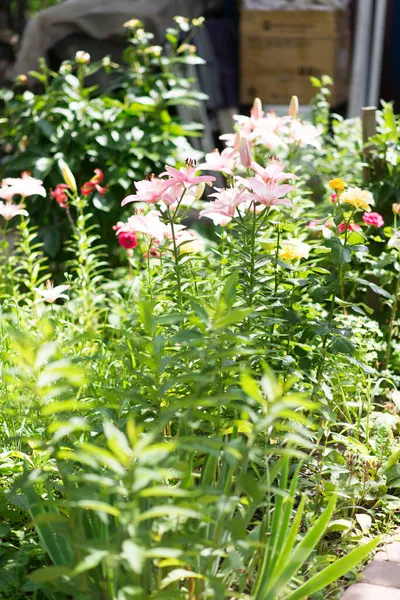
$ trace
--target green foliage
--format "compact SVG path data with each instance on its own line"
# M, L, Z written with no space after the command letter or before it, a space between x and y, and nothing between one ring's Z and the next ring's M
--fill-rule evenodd
M83 64L75 60L64 62L57 73L53 71L42 61L40 71L29 73L31 80L38 82L42 92L33 94L17 80L13 89L1 91L0 97L4 101L1 146L3 156L0 168L0 179L4 176L19 176L22 171L29 171L36 177L42 179L47 189L56 187L60 180L57 162L63 157L75 174L79 187L91 178L96 167L107 173L107 193L104 199L99 193L92 196L94 222L101 226L103 241L113 240L112 225L119 219L121 198L131 191L131 182L163 169L165 164L175 164L183 161L189 153L194 155L186 136L200 135L202 126L191 123L182 123L176 113L176 105L195 106L207 96L192 89L192 80L185 76L184 65L204 62L195 54L195 47L180 41L179 29L169 29L167 49L152 45L153 34L145 32L139 21L136 27L128 28L127 50L124 65L114 64L107 56L102 62ZM47 254L60 260L68 223L63 211L38 197L30 212L33 223L37 226ZM96 76L108 83L102 91L92 80ZM192 36L196 27L186 35Z
M51 260L31 216L38 197L15 191L21 210L10 220L4 220L0 250L0 403L3 417L0 430L0 596L11 600L155 599L336 600L395 522L400 507L400 411L397 341L399 250L397 220L387 229L367 225L359 204L343 196L337 181L328 186L324 173L318 172L326 197L316 204L311 199L311 165L334 153L339 165L345 155L344 169L361 159L347 154L355 140L335 149L329 132L323 130L322 141L308 148L319 132L294 116L301 139L292 139L285 119L279 150L290 169L282 183L273 179L284 167L276 160L266 161L269 150L259 141L251 151L268 173L263 173L273 200L265 207L250 192L254 183L236 155L233 173L227 177L247 196L210 241L185 228L182 221L199 208L207 211L214 206L198 199L205 181L195 181L194 162L174 174L150 213L142 202L141 212L116 228L124 264L115 269L95 217L94 192L81 195L80 167L74 163L72 174L57 153L52 157L68 186L62 200L66 240L62 288L51 288ZM315 123L325 126L325 90L315 104ZM149 214L158 230L147 234L143 222ZM110 165L110 182L114 168L126 169L129 178L129 160ZM356 169L343 185L361 184ZM170 44L177 43L177 32L168 30ZM338 192L335 203L328 201L333 188ZM129 88L141 71L130 73ZM153 97L144 80L144 97ZM312 227L305 226L311 219L321 219ZM179 94L163 98L178 102ZM176 21L185 30L187 20Z

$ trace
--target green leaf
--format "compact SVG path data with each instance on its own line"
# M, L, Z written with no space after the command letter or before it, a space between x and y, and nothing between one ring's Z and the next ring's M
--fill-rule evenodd
M332 260L336 265L340 266L350 262L351 260L351 253L348 247L344 245L339 239L335 238L331 238L326 240L325 241L325 245L331 248L331 256Z
M229 309L234 303L236 299L236 289L238 281L238 273L234 271L227 279L224 288L223 295L225 303Z
M332 341L330 345L328 346L328 350L331 354L335 354L340 353L348 355L353 355L355 351L355 347L353 343L348 339L343 337L335 336Z
M347 555L341 558L315 575L293 592L284 597L283 600L302 600L323 589L339 579L365 559L377 546L381 542L379 537L370 541L364 545L355 549Z
M127 561L134 573L140 574L144 565L146 557L145 549L135 543L131 540L125 540L122 545L122 551L123 549L122 557Z
M109 551L99 550L93 550L81 561L78 564L73 571L73 575L77 575L92 569L98 566L102 561L105 558L109 555Z
M332 516L335 508L336 497L332 496L326 508L311 529L307 533L302 540L296 547L286 562L285 567L277 581L271 588L270 584L265 590L264 594L260 596L260 600L269 600L278 596L298 571L306 562L308 557L321 539Z
M99 500L78 500L78 501L70 503L74 506L85 509L90 510L96 511L101 513L105 513L116 517L120 516L120 512L118 508Z
M29 576L32 581L39 583L43 583L53 581L63 576L71 575L71 569L67 567L61 566L49 566L47 567L40 568L30 573Z
M161 582L160 586L162 590L163 589L173 583L187 579L199 579L204 580L205 578L204 576L198 573L184 569L175 569L168 574Z

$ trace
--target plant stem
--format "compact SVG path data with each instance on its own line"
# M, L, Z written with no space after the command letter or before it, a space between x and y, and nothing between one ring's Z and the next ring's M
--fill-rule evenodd
M250 274L249 291L249 295L248 302L250 307L252 306L254 297L255 275L255 238L256 230L257 216L255 208L255 202L253 202L253 216L251 233L250 248Z
M387 369L390 360L391 352L391 345L393 337L395 326L396 317L398 308L398 298L400 282L400 272L397 277L395 282L394 295L394 301L391 313L389 324L389 330L387 344L387 349L385 358L384 363L384 369Z
M174 264L174 268L176 279L179 305L182 310L183 304L182 293L180 272L179 267L179 255L175 236L174 219L171 215L170 209L168 206L167 212L169 220L171 227L171 231L173 244Z
M276 294L278 289L278 259L279 255L280 239L280 223L278 223L277 230L277 239L275 255L274 276L274 294Z

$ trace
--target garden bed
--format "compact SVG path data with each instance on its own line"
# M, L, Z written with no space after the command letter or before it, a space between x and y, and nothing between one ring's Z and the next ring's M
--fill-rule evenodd
M186 162L175 159L156 167L161 158L147 155L151 163L131 179L131 162L97 152L97 142L85 141L86 163L56 146L68 120L66 116L53 130L42 124L51 165L25 153L23 145L2 166L10 169L0 188L0 218L3 223L0 332L1 370L0 397L3 414L0 520L1 546L0 596L10 599L194 599L289 600L339 598L384 537L396 527L400 500L398 293L400 236L397 199L398 123L389 104L378 111L376 135L364 153L360 121L329 117L329 77L315 83L312 124L299 118L295 96L285 118L265 111L257 98L249 115L235 116L233 133L224 137L225 148L196 159L189 149ZM83 86L91 62L81 55L52 78L45 99L63 102L53 85L67 85L78 95L76 109L91 120L96 102ZM112 113L119 100L106 102L121 135L129 138L133 155L132 114L145 128L144 101L130 97L118 114ZM13 119L13 110L36 131L43 106L28 94L14 99L7 117L9 136L15 126L23 136L23 122ZM152 128L158 123L166 136L173 126L161 94L151 102ZM43 231L57 224L60 250L50 253ZM15 175L20 161L32 160L32 174ZM193 49L179 50L178 35L169 32L178 55L193 56ZM145 65L148 54L158 67L159 55L142 47L139 53ZM217 172L223 174L226 186L212 190ZM6 238L12 230L14 242L12 252ZM125 172L123 186L116 170Z

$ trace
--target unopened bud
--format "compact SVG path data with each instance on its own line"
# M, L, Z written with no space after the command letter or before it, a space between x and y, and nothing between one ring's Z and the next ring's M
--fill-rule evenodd
M195 18L192 19L192 25L196 27L202 26L204 24L205 20L205 19L202 15L201 17Z
M77 51L75 55L75 62L79 63L80 64L89 64L91 59L90 54L84 51L80 50L81 51Z
M198 186L195 198L196 200L200 200L204 192L205 186L205 182L203 182L198 185Z
M123 24L124 27L130 29L134 29L139 27L143 27L143 23L140 20L136 19L131 19L129 20Z
M289 106L289 110L288 113L290 117L294 118L297 116L299 107L298 97L295 95L293 95L290 102Z
M64 181L73 192L76 193L77 191L77 185L74 176L65 161L61 159L59 162L59 167L63 177Z
M240 158L242 164L246 169L250 168L252 161L252 157L250 147L247 139L243 137L240 142L239 150Z
M262 104L260 98L255 98L252 109L251 110L251 116L255 119L257 120L262 118L264 113L263 111Z
M392 206L393 213L396 215L399 215L400 213L400 204L398 203L394 203Z
M234 143L233 147L236 152L239 151L240 146L241 138L240 134L237 132L234 139Z
M17 82L21 84L26 84L27 80L27 76L25 74L21 74L17 76Z

